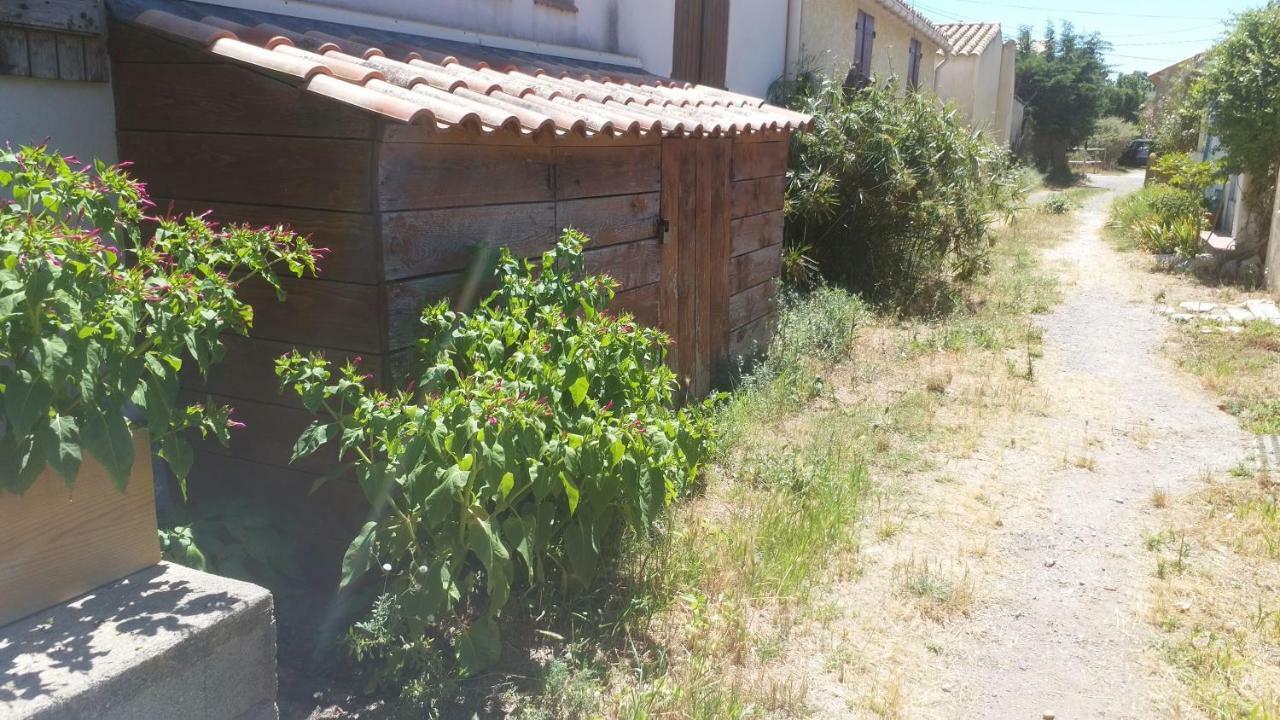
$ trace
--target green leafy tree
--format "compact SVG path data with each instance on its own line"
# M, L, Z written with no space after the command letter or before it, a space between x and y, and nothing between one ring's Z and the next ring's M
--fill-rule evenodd
M0 206L0 421L0 491L22 493L50 466L70 484L76 479L85 451L95 457L123 489L134 463L150 458L134 458L133 431L142 425L180 480L185 479L193 457L183 433L192 430L226 443L229 431L238 426L227 406L177 403L179 370L191 362L203 373L222 356L222 333L246 334L252 323L252 308L236 297L239 284L258 277L280 290L276 271L315 272L317 252L303 239L281 229L216 226L201 216L170 218L145 216L152 206L142 186L120 167L97 163L89 167L40 147L0 148L0 185L11 197Z
M1109 85L1105 110L1106 115L1117 117L1129 123L1139 123L1142 108L1154 94L1155 86L1142 71L1135 71L1130 73L1119 75Z
M1019 35L1016 69L1016 93L1025 103L1032 141L1030 146L1037 166L1054 178L1064 180L1071 177L1068 152L1089 137L1106 104L1109 89L1106 66L1101 53L1108 47L1097 34L1078 35L1070 23L1063 22L1060 29L1049 25L1041 42L1033 42L1029 28L1022 28Z
M1273 195L1280 156L1280 3L1272 1L1265 7L1240 14L1233 32L1213 50L1203 78L1204 92L1211 101L1210 123L1213 133L1219 137L1226 152L1226 167L1230 170L1249 174L1254 179L1244 201L1254 209L1253 216L1261 219L1262 227L1255 228L1254 239L1265 238L1269 215L1266 204Z

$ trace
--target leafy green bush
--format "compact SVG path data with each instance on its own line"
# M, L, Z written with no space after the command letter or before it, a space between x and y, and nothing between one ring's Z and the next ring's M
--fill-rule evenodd
M89 167L40 147L16 149L0 148L0 185L13 199L0 203L0 377L4 403L0 436L0 491L24 492L48 465L72 484L86 450L102 463L119 487L125 487L135 460L131 433L144 420L152 442L182 481L193 459L182 433L191 429L225 442L235 423L227 406L177 405L179 369L189 360L203 372L221 357L223 333L246 334L252 323L252 308L236 297L239 284L258 276L279 290L276 268L314 273L317 254L306 241L281 229L216 226L201 216L181 219L144 217L152 205L143 188L120 167L97 163ZM144 222L152 222L155 230L144 235Z
M871 298L906 303L933 299L928 295L982 269L990 246L988 227L992 213L1004 210L1021 191L1007 153L978 132L966 128L952 108L942 106L925 94L901 94L891 88L871 87L854 92L827 81L812 95L799 98L793 103L815 116L815 131L795 136L788 183L786 238L789 247L808 248L825 278L867 293Z
M1118 117L1108 116L1102 118L1096 123L1089 140L1089 146L1102 150L1100 159L1106 168L1114 168L1131 141L1139 137L1140 131L1136 124Z
M582 277L584 236L571 230L535 265L504 252L498 268L501 286L471 314L452 313L443 302L423 310L423 338L416 347L414 382L400 392L373 389L355 361L336 368L320 356L285 355L276 364L282 387L293 387L308 409L321 415L297 440L295 459L336 442L378 515L361 529L343 560L343 586L370 574L381 593L370 616L350 630L354 657L369 664L374 684L390 686L418 673L457 664L471 674L495 663L501 653L497 618L516 592L526 588L533 602L572 596L592 587L626 531L644 534L660 512L694 482L711 440L703 412L674 407L675 376L665 363L667 335L605 312L616 285L606 277Z
M1158 177L1161 182L1174 188L1203 195L1210 187L1222 180L1223 175L1220 162L1211 161L1195 162L1188 153L1173 152L1159 155L1155 160L1152 168L1154 177Z
M1213 100L1213 111L1210 117L1213 131L1220 139L1227 154L1227 162L1230 170L1251 174L1267 185L1274 183L1280 151L1280 4L1269 2L1263 7L1241 13L1236 20L1235 28L1212 52L1203 79L1205 95Z
M1200 234L1205 226L1204 212L1201 196L1197 193L1162 184L1153 184L1113 203L1111 223L1144 251L1159 254L1177 253L1186 257L1194 256L1200 249Z
M1065 214L1077 208L1078 204L1069 196L1064 193L1054 193L1041 203L1041 209L1047 213L1056 215Z

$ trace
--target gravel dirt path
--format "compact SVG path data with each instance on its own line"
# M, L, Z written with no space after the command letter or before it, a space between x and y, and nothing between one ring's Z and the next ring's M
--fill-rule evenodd
M974 616L966 651L952 667L959 688L959 716L979 718L1038 718L1049 711L1061 719L1169 717L1180 712L1169 678L1157 659L1147 605L1154 560L1144 546L1144 533L1158 529L1155 506L1162 491L1174 496L1194 487L1207 470L1224 470L1246 455L1247 435L1159 351L1168 324L1152 310L1152 298L1140 296L1143 279L1099 237L1112 198L1141 184L1141 174L1092 177L1093 184L1108 190L1088 201L1075 236L1048 255L1064 276L1064 302L1041 322L1045 331L1044 357L1037 368L1048 411L1026 427L1014 447L992 458L1014 504L1004 514L987 581L995 590Z

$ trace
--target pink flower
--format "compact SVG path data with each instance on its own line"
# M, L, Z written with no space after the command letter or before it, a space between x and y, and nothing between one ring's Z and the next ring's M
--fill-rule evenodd
M487 424L492 427L497 425L498 421L496 417L490 416L487 420Z
M363 359L361 355L357 355L352 358L352 365L358 366L362 363Z
M614 401L610 400L601 408L606 411L607 411L611 410L614 406Z

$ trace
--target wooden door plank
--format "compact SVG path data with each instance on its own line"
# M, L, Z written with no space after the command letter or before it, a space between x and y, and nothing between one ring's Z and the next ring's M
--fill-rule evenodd
M83 40L80 36L60 34L57 37L57 48L59 71L59 79L69 81L85 81L85 52Z
M690 172L688 160L689 140L669 139L662 143L662 187L660 200L661 214L666 223L663 239L662 266L659 303L660 326L673 340L668 362L678 375L682 375L683 363L681 300L681 249L687 213L682 210L690 203L696 181L696 175Z
M630 312L637 323L652 327L659 323L659 299L661 287L659 283L652 283L620 292L615 297L610 309L616 312Z
M27 39L30 77L54 79L59 78L57 43L57 37L55 33L36 31L27 32Z
M85 53L85 66L86 80L92 82L108 82L110 78L110 62L106 40L102 37L86 37L84 41Z
M374 221L371 214L340 212L273 206L174 199L153 195L158 211L179 216L210 211L210 217L223 225L241 223L256 227L284 225L295 233L308 237L313 245L329 251L319 263L319 279L375 285L381 277L376 255Z
M292 407L302 407L301 399L291 389L279 392L279 383L274 370L275 359L296 348L305 354L320 353L333 362L341 363L355 357L357 353L260 338L228 335L222 339L225 351L223 359L211 366L208 378L201 377L194 363L185 363L179 378L181 388L246 400L253 400ZM388 387L384 373L385 361L383 356L373 353L360 353L361 369L374 375L374 382L380 387Z
M731 253L733 257L783 242L784 218L781 210L735 219L731 223L732 249Z
M458 208L388 212L382 214L383 255L387 279L395 280L466 269L476 256L477 248L507 247L517 256L536 255L554 246L557 236L554 203L546 202Z
M760 143L735 143L733 155L733 180L740 180L785 175L787 167L789 142L762 142Z
M696 272L698 187L697 178L697 146L694 140L667 140L676 147L674 166L672 170L673 214L668 217L675 238L672 257L668 258L675 287L671 311L675 317L674 330L669 330L674 341L675 367L683 387L688 390L692 384L697 355L696 340ZM664 277L669 263L664 262ZM667 191L664 186L664 203Z
M380 209L385 210L428 209L550 201L554 199L550 149L536 146L431 145L405 143L389 143L382 146L378 180Z
M371 162L368 141L217 134L119 131L118 138L120 159L134 161L133 175L148 183L153 195L191 200L284 206L326 210L367 211L370 206L371 185L369 181Z
M785 195L786 176L776 176L748 180L736 181L732 183L731 217L738 218L782 209Z
M0 75L5 75L25 77L30 75L30 65L28 59L27 33L23 29L0 27Z
M286 293L286 302L279 302L274 290L265 283L255 280L243 284L240 289L240 297L254 307L254 326L250 334L255 337L363 353L377 353L381 349L379 324L380 289L376 286L308 279L285 278L281 283Z
M730 263L730 293L737 293L777 276L781 268L781 243L731 258Z
M596 247L659 237L660 211L660 192L562 201L556 204L556 228L576 228L589 236L592 247Z
M778 283L772 279L732 295L729 302L728 315L728 325L731 330L735 330L755 320L768 314L774 310L774 303L777 293Z
M699 359L695 385L695 393L701 395L709 391L712 380L726 356L727 346L729 299L729 263L731 248L730 225L730 177L733 147L731 139L700 141L698 174L699 226L699 281L703 284L698 293Z
M607 246L588 251L585 255L587 271L591 274L607 274L617 280L620 286L619 292L658 282L661 277L662 249L657 239L651 239L630 243Z
M569 199L640 193L657 191L661 184L661 151L658 145L612 147L576 147L556 148L554 155L557 199Z

